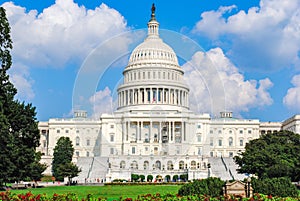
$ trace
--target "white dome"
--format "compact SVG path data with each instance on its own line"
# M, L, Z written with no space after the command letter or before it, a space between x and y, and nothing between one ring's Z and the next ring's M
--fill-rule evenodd
M135 48L132 53L129 60L128 67L136 64L147 63L164 63L178 66L178 62L177 57L175 53L171 47L165 43L158 37L150 37L148 36L143 43L142 43Z

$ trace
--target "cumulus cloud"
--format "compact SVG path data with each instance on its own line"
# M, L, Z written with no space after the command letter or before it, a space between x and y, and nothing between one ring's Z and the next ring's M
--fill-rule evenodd
M96 118L98 118L101 114L106 113L111 113L116 110L116 106L114 102L113 101L111 90L107 87L106 87L102 90L97 91L91 98L90 96L89 101L90 103L93 107L93 112L92 116Z
M206 36L226 50L226 54L230 57L232 61L243 67L248 67L248 71L254 68L268 70L274 70L290 66L296 66L300 64L299 59L300 45L300 1L276 0L271 1L267 0L261 0L258 7L251 7L248 11L240 10L239 12L235 6L225 7L221 7L215 11L208 11L201 14L201 20L196 23L192 32Z
M261 107L272 104L273 101L268 91L269 88L274 84L267 78L260 80L246 80L245 78L224 54L220 48L215 48L210 50L206 53L198 52L193 56L192 60L183 65L183 69L185 70L185 77L186 81L190 87L190 103L191 109L200 112L208 112L216 115L221 111L227 110L228 111L232 111L238 114L243 111L247 111L251 108L257 107Z
M16 63L10 72L10 79L11 81L17 89L17 98L23 100L27 101L31 101L35 96L35 94L32 88L34 82L30 76L29 72L27 67L21 64L17 63Z
M14 46L13 53L14 59L29 66L41 66L64 67L66 63L71 62L74 60L80 61L87 56L88 53L100 43L112 36L127 30L126 22L119 12L102 3L101 5L93 10L89 10L82 6L79 6L71 0L56 0L56 3L45 9L40 14L35 10L31 10L27 12L25 8L14 5L11 1L2 5L6 10L11 27L12 38L14 42Z
M283 97L283 102L285 106L286 106L290 109L295 110L295 112L299 112L300 110L300 75L295 75L292 79L291 83L295 86L289 89L288 90L284 98Z
M103 3L98 7L92 10L78 5L72 0L56 0L54 4L39 13L35 10L27 10L23 7L18 6L11 2L7 2L1 5L6 9L6 13L11 27L11 34L13 42L13 48L12 52L13 60L13 66L11 72L11 79L18 90L18 94L19 98L32 99L34 95L33 87L34 81L30 74L34 67L64 68L70 64L78 68L83 61L97 46L115 35L128 31L126 22L122 15L114 9L110 8ZM109 49L111 51L120 51L128 47L129 40L123 38L113 50ZM24 71L17 70L21 68L26 70Z

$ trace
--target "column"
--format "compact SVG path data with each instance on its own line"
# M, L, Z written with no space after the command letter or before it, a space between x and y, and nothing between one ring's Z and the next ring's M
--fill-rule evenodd
M175 123L176 122L172 121L172 130L171 141L173 141L175 136Z
M183 136L185 136L185 122L181 122L181 143L183 140Z
M162 88L161 99L161 103L164 104L164 88Z
M162 122L160 120L159 125L158 138L158 142L160 142L160 139L162 127L161 124L162 126Z
M149 143L151 141L152 137L152 121L150 121L149 128Z
M168 141L170 141L172 133L171 123L172 122L168 121Z

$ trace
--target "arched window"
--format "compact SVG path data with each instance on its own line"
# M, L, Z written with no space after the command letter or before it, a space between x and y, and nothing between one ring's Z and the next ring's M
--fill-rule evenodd
M80 144L80 139L77 135L75 142L76 140L75 144L76 142L76 146L79 146Z
M125 161L121 161L120 164L120 169L125 169L126 164Z
M155 169L156 169L160 170L161 168L161 162L160 161L156 161L155 164Z
M133 161L131 164L131 169L133 169L137 170L138 169L138 165L137 161Z
M142 166L144 166L144 170L148 170L149 168L149 162L148 161L144 161L144 165Z
M167 164L167 170L173 170L174 168L173 169L173 165L172 161L168 161Z
M194 170L196 169L196 161L191 161L191 169Z
M184 161L180 161L179 164L179 169L182 170L184 169Z

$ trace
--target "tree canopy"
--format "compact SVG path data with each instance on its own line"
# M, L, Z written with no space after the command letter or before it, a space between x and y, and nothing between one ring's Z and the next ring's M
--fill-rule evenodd
M35 107L30 104L26 104L15 99L17 91L13 84L9 81L9 76L7 72L12 67L12 58L10 53L12 49L12 41L10 35L10 28L9 23L6 17L5 9L0 6L0 66L1 64L0 73L0 148L0 156L1 160L0 167L0 185L10 181L18 181L32 178L33 176L31 165L36 162L37 154L36 149L39 145L40 133L39 135L38 124L36 117Z
M263 134L260 138L253 140L246 144L245 151L241 153L234 158L236 162L239 166L238 172L243 173L255 174L260 178L270 178L289 177L293 181L300 181L300 135L289 131L279 131L281 132Z
M74 151L73 147L72 142L69 137L60 137L58 140L54 149L52 165L52 169L53 175L57 180L62 181L64 180L64 177L72 178L78 175L79 172L81 171L76 165L72 164L72 159Z

